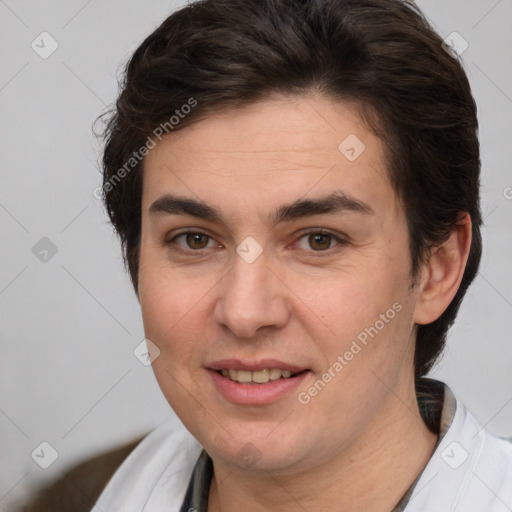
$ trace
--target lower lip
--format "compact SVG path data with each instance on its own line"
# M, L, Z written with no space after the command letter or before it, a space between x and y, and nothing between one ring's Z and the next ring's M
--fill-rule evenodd
M289 394L299 386L299 385L310 372L305 371L295 376L286 379L282 378L263 384L251 384L239 383L223 376L219 372L212 370L207 370L211 376L215 386L225 399L233 403L241 405L260 405L269 404L274 402Z

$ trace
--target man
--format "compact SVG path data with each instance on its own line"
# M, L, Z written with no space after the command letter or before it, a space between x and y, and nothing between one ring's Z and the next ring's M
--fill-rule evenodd
M465 73L412 3L395 0L209 0L193 3L169 17L137 50L128 64L121 93L107 127L104 157L104 200L113 225L119 234L134 287L139 298L154 371L162 391L188 431L175 432L164 425L145 438L118 469L97 502L95 510L116 511L350 510L355 511L503 511L512 509L512 446L485 431L444 384L423 378L439 356L462 299L477 270L480 258L479 161L476 109Z

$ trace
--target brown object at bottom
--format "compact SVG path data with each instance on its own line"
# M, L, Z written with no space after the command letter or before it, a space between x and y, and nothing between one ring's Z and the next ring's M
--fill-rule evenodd
M90 512L101 493L116 470L143 438L143 437L128 444L85 461L79 464L68 471L58 480L38 491L36 496L28 503L17 509L16 512Z

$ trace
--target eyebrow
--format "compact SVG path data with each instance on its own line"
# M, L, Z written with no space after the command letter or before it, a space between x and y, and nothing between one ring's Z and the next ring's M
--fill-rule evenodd
M276 211L269 215L269 219L272 224L289 221L311 216L332 213L357 213L367 215L374 215L373 209L366 203L340 191L335 191L327 195L310 199L299 199L291 203L280 206ZM155 200L149 208L149 215L188 215L212 222L223 222L223 216L218 209L202 201L179 196L166 194Z

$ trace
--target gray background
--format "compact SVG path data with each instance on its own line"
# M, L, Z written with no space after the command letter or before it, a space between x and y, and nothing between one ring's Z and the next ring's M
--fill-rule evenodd
M137 46L180 2L0 0L0 88L1 158L0 219L2 231L0 278L1 331L0 416L1 450L0 509L16 499L24 498L36 485L59 476L77 460L129 440L174 415L159 391L150 368L142 365L132 353L144 337L139 306L123 268L119 247L93 190L101 183L98 168L99 145L90 131L94 119L116 98L116 74ZM512 235L510 225L512 214L512 148L510 120L512 116L512 0L439 0L418 2L443 38L456 31L470 44L462 56L479 109L483 166L482 195L485 252L480 272L452 330L446 355L433 374L449 383L457 395L492 432L512 437L512 352L509 333L512 329ZM48 469L42 469L30 456L43 440L51 444L60 456ZM40 57L30 45L45 30L60 46L47 60ZM31 249L39 242L39 252L48 248L42 238L49 238L58 251L37 257Z

